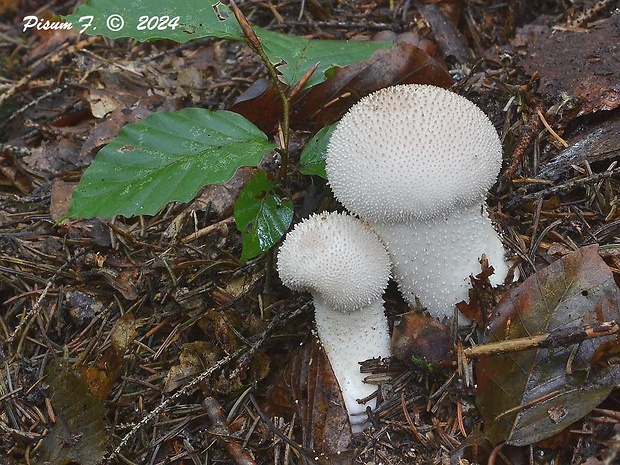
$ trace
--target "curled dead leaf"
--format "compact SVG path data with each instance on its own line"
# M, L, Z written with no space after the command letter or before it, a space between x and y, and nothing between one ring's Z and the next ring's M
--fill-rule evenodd
M408 312L394 327L392 338L392 354L408 366L415 365L419 362L424 363L435 363L448 360L453 347L453 343L450 328L431 317L415 312Z
M11 186L16 188L21 194L26 195L32 191L33 187L31 180L18 166L14 158L7 151L7 155L0 155L0 186Z

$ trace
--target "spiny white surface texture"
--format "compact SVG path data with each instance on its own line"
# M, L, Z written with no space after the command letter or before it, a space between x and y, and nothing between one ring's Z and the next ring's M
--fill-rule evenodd
M360 100L340 121L330 140L327 153L326 166L329 183L336 197L350 212L369 220L394 223L434 217L484 201L489 188L494 184L502 164L502 149L496 130L486 115L470 101L452 92L437 87L425 85L400 85L382 89Z
M509 268L504 258L503 246L487 214L485 198L488 190L495 182L502 164L502 147L496 130L486 115L470 101L445 89L426 85L401 85L383 89L362 99L344 116L333 134L328 147L326 166L329 183L337 199L350 211L367 220L386 245L392 261L394 277L404 297L411 305L415 305L415 296L437 318L452 317L455 303L468 299L469 277L481 271L479 260L484 253L495 270L492 280L495 284L503 282Z
M318 295L314 295L315 317L318 336L324 348L341 389L353 432L358 432L362 430L367 422L366 407L374 409L376 405L376 399L372 399L364 403L359 403L357 399L363 399L375 393L378 387L362 382L367 375L360 373L360 366L359 362L378 357L389 357L391 342L382 299L377 300L353 313L344 313L333 309L323 301Z
M390 252L393 262L393 275L405 300L414 306L416 295L432 316L440 320L452 317L456 303L469 300L468 292L471 284L469 276L478 274L481 270L480 257L485 254L490 264L494 265L494 274L489 277L492 285L502 284L508 272L509 268L504 259L504 248L486 213L480 213L480 206L476 206L468 210L432 220L420 221L409 224L395 224L373 223L372 226L382 239Z
M390 276L390 266L389 257L383 245L372 230L354 217L344 214L323 212L312 216L296 225L288 234L278 253L277 267L282 282L292 290L312 292L319 295L331 308L344 312L352 312L382 297Z
M367 419L365 412L366 407L374 408L376 404L374 399L360 405L356 400L368 397L376 391L376 386L364 383L359 362L376 357L386 357L390 355L390 338L387 319L384 313L382 296L390 276L390 260L385 248L375 233L360 221L350 215L325 212L311 217L298 224L287 235L278 254L277 267L282 282L293 290L310 292L313 296L317 331L341 390L353 431L357 432L362 430Z

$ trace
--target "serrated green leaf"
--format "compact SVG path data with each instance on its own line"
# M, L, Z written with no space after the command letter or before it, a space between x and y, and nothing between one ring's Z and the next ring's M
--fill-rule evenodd
M182 43L196 39L209 37L240 40L244 37L240 27L228 7L215 0L177 0L173 2L163 2L155 0L139 0L130 2L125 0L87 0L84 4L80 5L73 14L64 18L72 24L74 29L93 35L101 35L114 39L128 37L141 41L157 39L167 39ZM175 23L178 16L178 24L175 28Z
M291 201L283 198L274 192L274 184L268 180L265 172L259 171L246 185L240 193L235 205L234 214L236 225L241 232L243 249L241 259L243 261L253 258L268 250L277 243L290 227L293 217L293 206Z
M310 139L302 151L300 158L300 173L308 175L317 175L327 180L327 177L325 167L325 162L328 144L332 133L336 127L336 123L332 125L325 126Z
M171 201L187 202L193 198L201 187L208 184L223 184L231 178L240 166L257 166L265 153L275 147L260 130L240 115L227 111L212 111L194 108L171 112L155 113L139 123L126 125L114 140L101 150L91 165L85 172L73 195L69 216L85 218L121 215L128 217L140 214L156 214L162 206Z

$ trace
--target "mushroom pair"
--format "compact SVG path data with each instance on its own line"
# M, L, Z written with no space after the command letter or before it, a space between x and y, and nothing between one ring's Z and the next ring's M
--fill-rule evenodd
M468 298L469 277L480 272L480 257L485 255L495 272L491 279L492 285L503 282L509 270L502 244L486 212L486 195L501 169L502 153L500 140L491 122L481 110L468 100L444 89L425 85L402 85L383 89L362 99L341 119L329 142L326 171L335 197L352 213L365 222L348 215L323 213L298 224L287 236L279 252L278 270L283 283L292 289L311 292L314 299L317 330L339 383L354 431L363 428L365 407L374 407L374 401L359 403L375 390L363 382L358 362L371 358L389 356L389 335L381 297L390 275L390 261L394 277L405 299L414 306L417 297L434 317L442 319L453 315L455 304Z

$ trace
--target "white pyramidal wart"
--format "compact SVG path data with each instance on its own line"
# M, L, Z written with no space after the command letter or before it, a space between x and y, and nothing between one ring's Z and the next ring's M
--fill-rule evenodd
M382 243L372 230L354 217L344 214L323 212L312 216L298 224L287 235L278 253L277 268L282 282L293 290L310 292L313 297L317 332L340 387L353 432L361 432L367 420L366 407L374 409L376 402L374 398L362 403L358 400L373 396L377 387L363 382L365 375L360 372L360 362L377 357L388 357L390 353L390 338L387 319L384 312L382 295L390 277L390 266L389 257Z
M468 299L469 277L480 272L480 258L484 253L495 271L491 278L491 284L502 284L509 270L502 243L489 218L486 209L486 197L488 190L495 182L502 164L502 147L496 130L486 115L472 102L448 90L428 85L400 85L383 89L360 100L340 121L330 140L326 162L328 180L335 196L349 211L367 221L385 243L392 260L394 277L404 298L414 306L416 296L434 317L442 319L453 315L455 303Z

